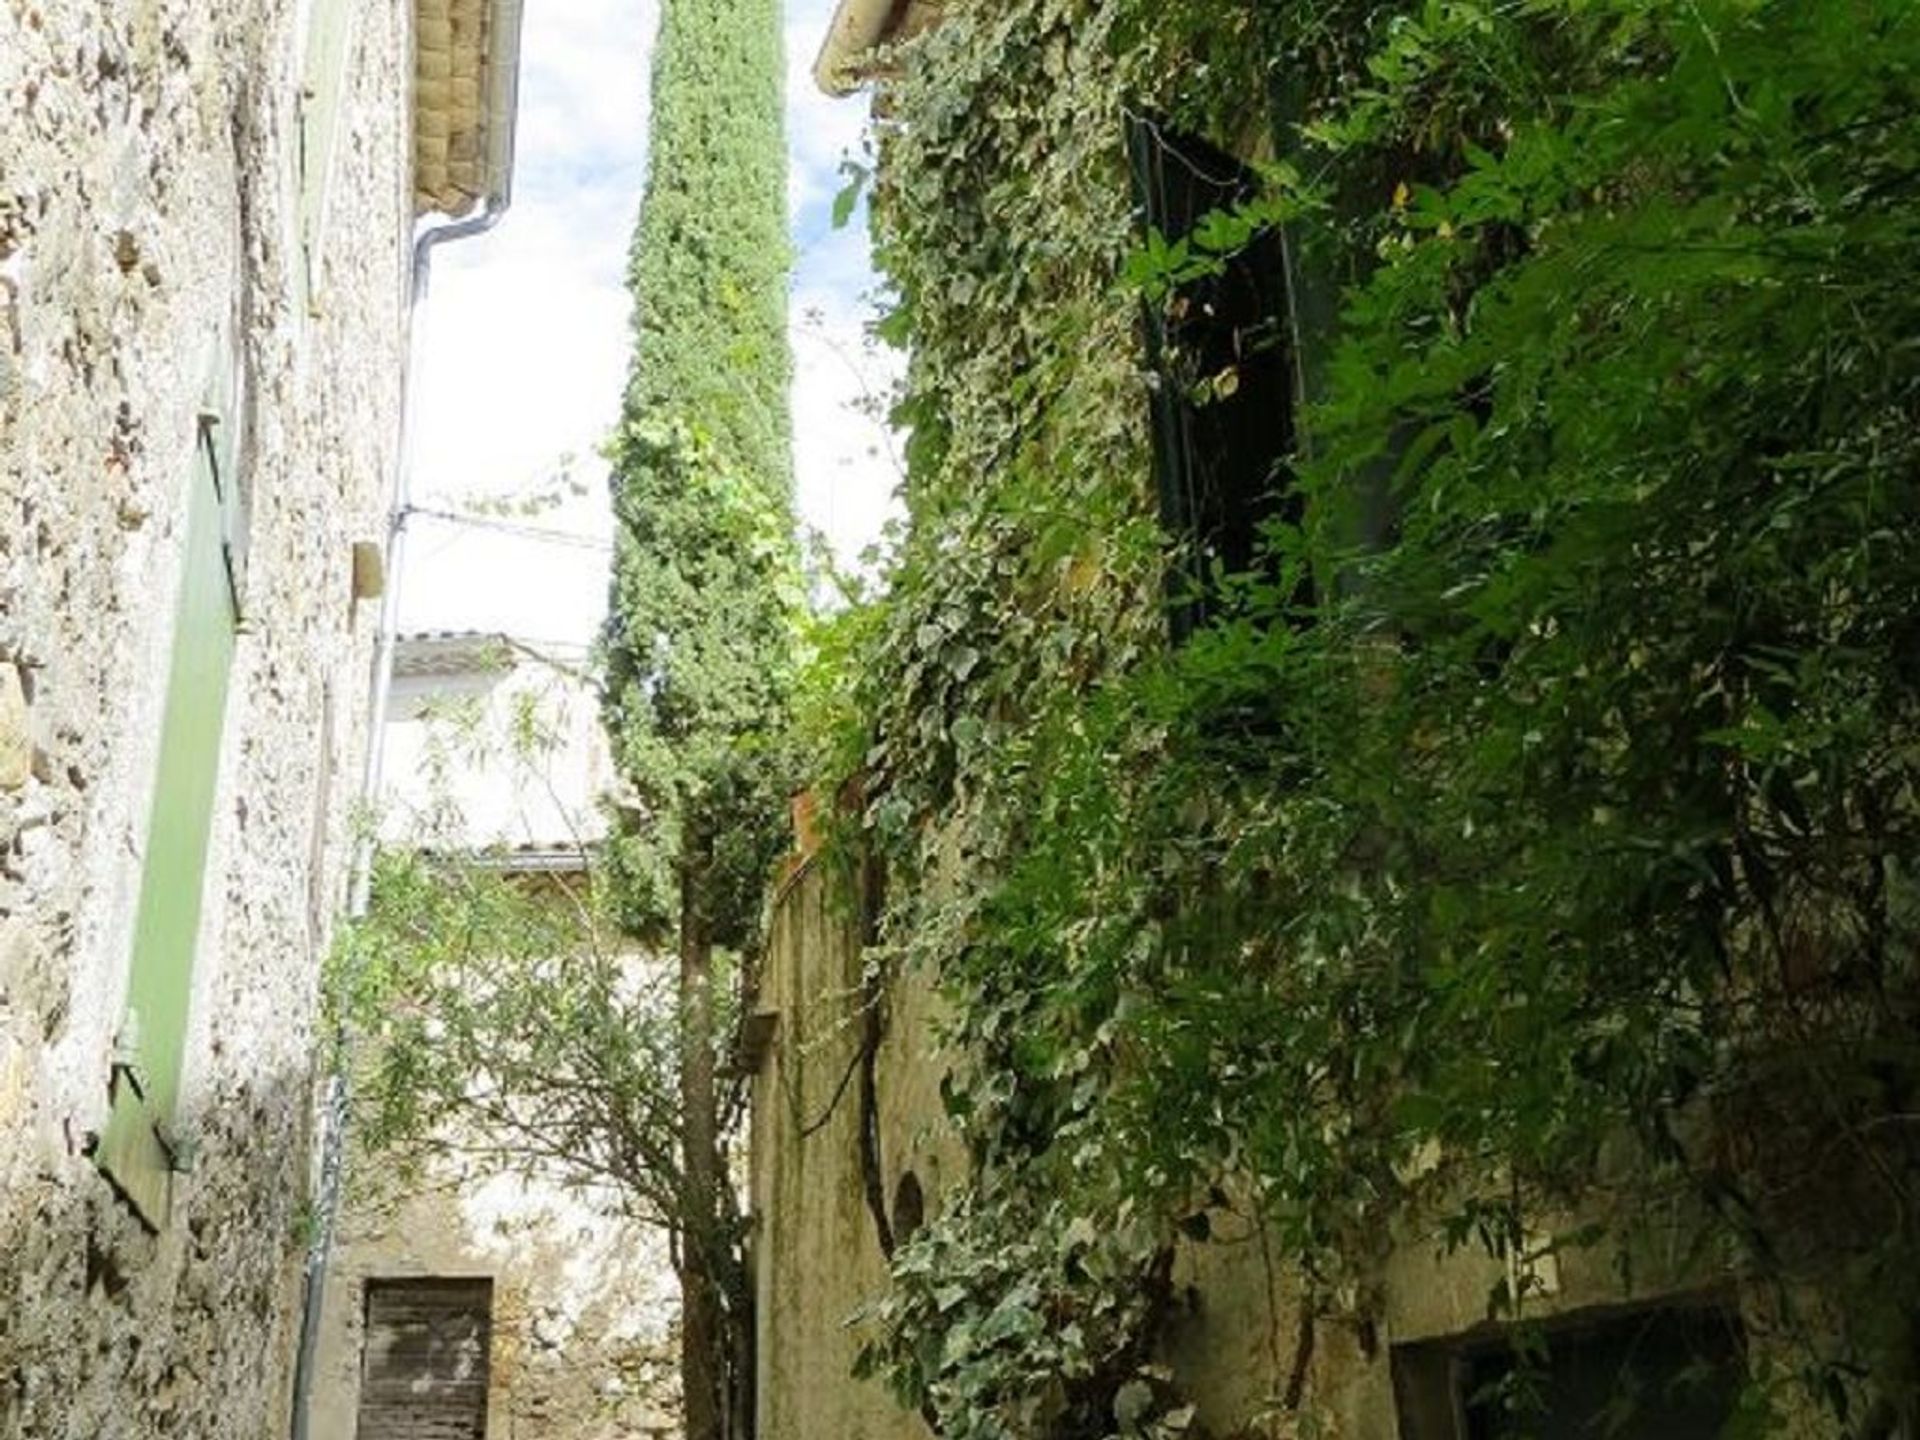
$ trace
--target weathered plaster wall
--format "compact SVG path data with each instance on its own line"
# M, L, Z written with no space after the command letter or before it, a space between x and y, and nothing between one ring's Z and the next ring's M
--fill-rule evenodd
M329 1274L316 1368L313 1440L354 1440L364 1334L365 1289L368 1279L484 1276L494 1281L487 1433L516 1440L646 1440L678 1433L676 1291L662 1235L606 1213L592 1198L511 1177L466 1177L444 1174L400 1196L385 1193L375 1161L361 1168L356 1199L344 1219Z
M764 1436L833 1436L851 1440L925 1440L930 1433L917 1416L901 1410L879 1385L850 1379L861 1332L845 1324L861 1302L883 1288L887 1270L861 1180L859 1084L849 1076L861 1045L861 973L858 923L850 893L817 858L790 875L775 903L759 1006L778 1016L777 1029L753 1083L750 1198L753 1219L759 1362L758 1433ZM882 1189L890 1208L904 1175L915 1174L931 1212L965 1160L942 1120L938 1085L944 1066L933 1047L933 998L925 986L905 984L888 996L887 1024L875 1065Z
M298 90L305 21L291 0L0 1L0 1437L272 1436L283 1428L303 1197L315 979L342 873L374 614L350 599L350 541L379 535L397 439L405 297L408 8L394 0L340 0L355 6L325 266L310 293L298 264ZM84 1153L106 1118L109 1057L123 1002L180 568L185 493L205 363L231 316L248 375L242 464L254 496L249 614L232 672L181 1107L200 1152L162 1232L152 1236L114 1199Z
M347 1204L328 1269L316 1367L312 1440L354 1440L365 1346L366 1291L369 1280L484 1277L492 1281L492 1331L488 1377L489 1435L526 1440L633 1440L678 1433L677 1288L663 1233L612 1215L602 1196L442 1164L415 1178L388 1156L358 1152L349 1156ZM604 831L598 808L610 771L595 695L588 679L497 635L444 633L400 638L384 738L379 823L385 845L480 850L496 846L564 861Z
M613 766L594 684L588 675L523 644L491 635L406 638L400 640L384 738L379 823L382 843L397 846L493 848L575 853L605 836L604 798L615 788Z
M885 1284L886 1270L862 1188L857 1087L849 1084L833 1104L858 1045L861 964L857 924L845 892L823 864L802 865L777 896L760 1004L780 1019L754 1082L751 1197L756 1230L760 1350L760 1434L771 1437L845 1437L849 1440L929 1440L923 1421L893 1403L879 1384L850 1376L860 1337L844 1321ZM1301 1278L1236 1205L1210 1211L1207 1241L1181 1241L1174 1268L1175 1304L1162 1334L1162 1355L1212 1437L1336 1435L1348 1440L1402 1440L1390 1357L1394 1344L1456 1336L1484 1325L1503 1267L1472 1249L1444 1257L1438 1235L1406 1234L1387 1247L1370 1325L1321 1318L1301 1354ZM876 1078L883 1189L890 1203L909 1169L923 1186L929 1218L965 1167L964 1153L943 1117L938 1085L948 1063L936 1046L937 1001L924 977L908 976L889 987ZM1650 1224L1633 1296L1622 1291L1609 1248L1571 1253L1537 1267L1530 1313L1544 1317L1700 1288L1677 1252L1663 1254ZM1304 1366L1301 1413L1278 1410L1297 1366Z

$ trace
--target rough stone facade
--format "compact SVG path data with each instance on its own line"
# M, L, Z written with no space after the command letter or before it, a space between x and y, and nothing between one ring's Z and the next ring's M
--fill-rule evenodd
M516 1440L654 1440L679 1433L677 1355L673 1326L678 1297L660 1234L616 1217L587 1197L516 1177L445 1176L398 1196L380 1196L377 1183L363 1185L341 1228L335 1262L330 1266L317 1362L313 1440L354 1440L361 1390L368 1281L422 1278L484 1278L492 1280L486 1433Z
M352 542L379 539L396 460L407 291L410 7L396 0L137 0L105 6L66 0L0 2L0 1437L262 1437L284 1432L302 1235L317 970L343 879L376 613L352 595ZM105 1122L148 831L204 372L224 342L242 374L237 472L252 501L249 575L226 707L178 1113L196 1153L156 1234L110 1191L87 1152ZM339 76L323 248L302 209L303 49L321 3L351 37Z

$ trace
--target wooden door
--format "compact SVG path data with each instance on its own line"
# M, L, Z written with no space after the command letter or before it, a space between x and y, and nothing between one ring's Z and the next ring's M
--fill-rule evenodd
M489 1371L491 1280L435 1278L367 1281L365 1331L356 1440L485 1440Z

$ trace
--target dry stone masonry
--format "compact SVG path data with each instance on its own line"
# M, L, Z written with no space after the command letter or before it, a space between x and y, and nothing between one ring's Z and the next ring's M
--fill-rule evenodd
M396 456L407 278L410 7L392 0L126 0L0 0L0 1437L255 1437L282 1433L307 1181L316 974L342 877L375 617L350 591L352 542L379 534ZM107 1121L148 837L194 470L210 373L232 381L227 479L247 500L244 618L232 650L185 1042L171 1208L154 1230L113 1192L89 1155ZM316 155L311 43L334 21L340 56L325 93L332 141Z

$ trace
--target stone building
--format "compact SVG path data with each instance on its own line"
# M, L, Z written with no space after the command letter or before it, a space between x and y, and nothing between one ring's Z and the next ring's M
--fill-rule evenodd
M968 1160L942 1104L941 1081L956 1057L940 1048L940 1001L924 975L893 979L877 998L863 964L858 902L819 855L803 857L777 893L759 1002L766 1045L755 1058L750 1198L755 1227L759 1435L925 1440L934 1432L873 1379L855 1379L855 1362L866 1332L854 1319L889 1284L875 1208L899 1241L936 1214L966 1180ZM1513 1275L1471 1246L1444 1257L1438 1236L1404 1236L1381 1267L1376 1323L1301 1325L1302 1282L1242 1208L1228 1201L1210 1212L1204 1232L1177 1241L1169 1283L1180 1300L1158 1334L1154 1355L1196 1408L1197 1432L1220 1438L1326 1433L1356 1440L1464 1440L1482 1434L1467 1402L1509 1362L1502 1327L1489 1318L1489 1296ZM1569 1406L1598 1414L1627 1355L1637 1354L1658 1383L1730 1361L1740 1343L1739 1296L1723 1276L1693 1268L1677 1246L1671 1254L1649 1248L1629 1290L1606 1250L1572 1250L1533 1259L1525 1276L1529 1313L1545 1322L1556 1344L1553 1379ZM1643 1411L1624 1436L1706 1440L1718 1434L1733 1392L1722 1378L1667 1407ZM1290 1391L1305 1392L1322 1432L1291 1428L1276 1402ZM872 1044L871 1085L845 1083ZM877 1036L865 1030L866 1015L885 1015Z
M383 535L400 459L409 306L436 223L482 224L505 203L517 6L500 0L152 0L109 6L23 1L0 9L0 1381L0 1437L271 1436L287 1427L308 1201L316 978L345 886L375 649Z
M1730 1420L1746 1359L1764 1344L1750 1300L1730 1271L1684 1246L1685 1218L1658 1216L1649 1201L1629 1272L1610 1247L1550 1249L1509 1261L1413 1228L1380 1238L1375 1290L1329 1318L1308 1308L1305 1283L1249 1206L1221 1192L1170 1241L1166 1304L1149 1336L1152 1365L1193 1406L1166 1428L1146 1430L1115 1413L1116 1433L1223 1437L1337 1435L1353 1440L1467 1440L1492 1433L1484 1396L1514 1373L1511 1332L1490 1303L1497 1293L1521 1294L1552 1346L1538 1381L1549 1435L1614 1434L1646 1440L1706 1440ZM851 1318L889 1288L887 1248L941 1212L968 1183L969 1159L942 1100L942 1080L961 1058L940 1050L939 999L925 972L881 976L863 953L863 897L819 855L804 855L777 893L759 1003L751 1177L757 1289L759 1434L863 1440L927 1440L929 1425L871 1379L854 1378L864 1329ZM915 52L891 47L941 19L939 4L843 0L813 75L830 94L913 67ZM1645 1387L1635 1412L1610 1408L1630 1367ZM987 176L1004 215L1024 213L1003 194L1021 182L1001 173ZM1582 1217L1540 1216L1540 1234L1568 1234ZM910 186L917 177L889 173L884 149L876 186ZM1251 394L1262 380L1249 361L1239 384ZM1237 160L1213 151L1210 169L1230 173ZM969 183L958 169L942 177L949 188ZM956 405L954 428L978 418Z
M613 784L612 761L584 648L560 650L497 633L465 631L402 635L396 648L390 701L383 728L379 825L383 844L508 851L522 868L548 865L580 869L584 851L605 836L606 824L599 802Z
M317 1341L312 1435L318 1440L424 1433L490 1434L536 1440L638 1440L677 1431L676 1363L671 1331L678 1297L662 1234L615 1215L607 1197L578 1193L536 1178L440 1164L421 1177L399 1179L385 1158L349 1147L343 1205L328 1271ZM589 848L605 833L599 801L612 779L597 695L576 654L559 655L492 632L438 632L399 639L384 730L380 819L383 843L467 852L532 886L567 887L584 883Z

